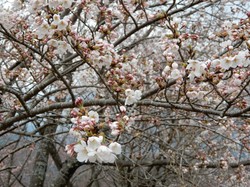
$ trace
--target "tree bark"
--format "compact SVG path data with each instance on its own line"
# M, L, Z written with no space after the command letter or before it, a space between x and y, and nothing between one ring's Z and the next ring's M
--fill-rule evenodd
M38 150L36 155L34 164L31 177L29 186L32 187L43 187L44 182L46 174L48 161L49 155L49 146L52 142L51 141L52 135L56 130L56 125L54 124L50 124L52 125L49 125L45 128L44 135L48 135L50 136L46 137L40 142Z
M62 168L59 173L55 180L51 183L50 187L64 187L68 184L70 179L73 175L76 170L83 164L79 162L74 158L69 158L63 163Z

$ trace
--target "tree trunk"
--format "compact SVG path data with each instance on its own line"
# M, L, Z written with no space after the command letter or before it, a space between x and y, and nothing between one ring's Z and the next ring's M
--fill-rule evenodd
M51 183L50 187L63 187L68 186L66 185L70 183L69 182L70 178L72 177L74 173L77 169L79 166L83 165L74 158L68 158L63 164L62 168L59 173L55 180Z
M39 146L37 153L35 158L34 165L32 172L32 175L30 181L30 187L43 187L44 182L46 174L48 161L49 155L49 145L52 143L50 138L52 138L52 134L56 131L56 125L54 124L50 124L52 125L48 125L45 129L44 134L45 135L49 134L49 136L44 138L40 143Z

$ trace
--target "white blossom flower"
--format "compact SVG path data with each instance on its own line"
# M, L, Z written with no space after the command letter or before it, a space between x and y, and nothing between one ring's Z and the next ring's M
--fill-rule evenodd
M116 136L120 134L120 130L118 128L118 122L116 121L111 123L110 122L109 126L111 130L111 135Z
M60 30L65 30L68 24L67 21L63 20L60 20L58 24L57 25L57 29Z
M99 121L99 114L97 112L93 111L89 111L88 114L88 116L92 119L94 119L97 124Z
M233 66L233 59L234 61L233 57L223 57L225 58L221 59L220 63L221 62L220 64L221 68L224 68L222 69L227 70Z
M242 65L242 61L243 61L242 57L238 55L235 55L232 59L232 63L231 67L234 68L235 68L240 65Z
M215 68L220 65L221 61L220 63L220 59L214 59L213 61L212 59L211 66L211 67Z
M56 54L61 54L62 55L67 53L67 51L71 51L71 47L67 42L63 41L58 41L58 45L56 50L55 51Z
M162 76L166 78L168 77L166 77L170 70L171 69L170 66L167 65L164 69L162 73Z
M178 65L175 61L172 65L173 70L174 69L177 69L178 67Z
M77 124L78 120L78 118L71 118L70 121L75 124Z
M60 20L60 15L56 14L54 14L53 17L53 22L50 24L53 25L57 26L59 24Z
M225 160L221 160L220 163L220 167L225 170L227 170L229 166L228 167L228 162Z
M109 67L110 67L110 65L112 61L112 56L108 54L104 55L106 56L99 56L98 59L98 63L95 64L100 68L104 67L102 66Z
M240 79L236 78L235 78L232 83L234 86L239 86L243 83L242 82Z
M116 142L112 142L109 146L110 149L116 154L121 154L121 145L120 144Z
M181 73L180 72L178 69L173 69L171 72L170 76L168 77L172 79L177 79L181 77Z
M126 115L125 116L124 115L122 119L126 120L124 121L129 121L130 118Z
M58 41L54 39L50 39L47 43L48 43L48 45L55 47L59 46L58 45Z
M125 103L125 105L131 105L135 103L141 99L142 93L140 90L136 90L136 91L130 89L126 89L128 90L125 90L125 94L127 97Z
M236 59L238 59L238 64L239 62L238 66L241 66L246 67L250 65L250 59L246 57L248 57L249 56L248 51L241 51L236 55Z
M142 92L140 90L136 90L134 95L136 99L136 100L140 100L142 95Z
M120 134L120 130L116 129L112 129L111 134L111 135L116 136Z
M37 28L36 33L38 37L38 39L42 39L43 38L47 35L50 35L50 27L48 23L44 22Z
M187 95L190 99L200 99L200 100L204 99L204 95L207 93L204 91L197 91L199 92L195 91L189 91L188 90Z
M171 68L167 65L164 69L163 72L168 73L169 72Z
M116 158L115 154L113 154L112 150L106 146L103 145L99 147L97 151L97 155L99 159L100 160L106 163L114 163L114 162Z
M81 141L81 142L80 144L76 144L74 147L74 150L77 154L77 160L80 162L87 162L89 158L87 149L86 144L86 142L85 141Z
M96 137L93 136L88 138L87 145L85 141L81 140L79 144L74 145L74 150L77 154L77 160L81 162L85 162L89 161L90 162L94 162L98 161L99 162L112 163L114 162L116 158L115 154L120 154L121 152L121 145L115 142L111 143L108 148L106 145L101 145L103 138L102 136Z
M232 21L227 20L223 22L225 23L222 24L222 27L226 29L230 29L232 26Z
M95 149L88 149L88 146L87 148L88 152L87 157L88 155L88 159L90 162L94 162L98 159L97 154L97 150Z
M204 72L205 74L205 70L206 66L205 63L195 60L190 60L192 59L188 60L188 64L189 63L186 68L190 70L191 70L189 76L187 77L189 77L191 81L195 78L193 77L201 77Z
M113 59L112 55L107 52L107 53L104 54L106 55L100 54L100 52L96 50L92 50L89 55L89 59L91 59L92 63L96 66L100 68L104 67L102 66L109 67L110 67L111 63Z
M88 19L88 25L91 27L95 27L97 23L95 19L90 19L92 18Z
M69 18L67 17L62 18L64 19L60 19L60 15L56 14L54 14L53 17L53 23L52 21L51 25L57 27L57 30L65 30L68 25Z
M115 129L118 128L118 122L116 121L109 124L109 125L111 129Z
M93 137L89 137L87 142L88 146L87 149L90 150L95 150L99 147L100 147L103 140L103 136L98 136L100 137L91 136Z
M82 116L80 120L81 123L87 122L91 120L90 117L86 116Z

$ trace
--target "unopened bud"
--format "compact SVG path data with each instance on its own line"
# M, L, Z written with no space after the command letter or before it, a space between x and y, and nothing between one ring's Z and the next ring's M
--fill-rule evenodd
M77 106L81 106L83 103L83 99L79 97L77 99L76 97L75 104Z

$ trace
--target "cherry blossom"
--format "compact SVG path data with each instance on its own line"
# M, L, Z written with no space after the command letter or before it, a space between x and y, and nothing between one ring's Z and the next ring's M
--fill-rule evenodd
M220 60L220 65L223 69L227 70L232 67L234 66L234 57L226 57Z
M81 98L76 98L75 104L80 108L74 109L71 113L72 115L71 122L75 125L70 129L69 134L73 135L79 142L71 145L73 146L67 145L66 149L69 154L73 155L74 151L77 154L76 159L81 162L96 162L113 163L117 159L117 155L121 154L121 145L116 142L112 142L108 145L102 132L99 132L103 126L103 124L98 124L100 123L99 118L99 114L95 111L91 110L85 115L81 114L81 111L86 111L83 106L85 104ZM123 106L121 106L121 113L116 115L118 120L111 123L108 119L107 122L111 130L111 136L118 136L121 132L126 130L130 124L128 124L130 118L124 114L126 114L126 108ZM74 146L74 148L71 147Z
M167 77L167 76L171 69L169 66L166 66L163 71L162 74L163 77Z
M60 20L60 15L56 14L54 14L53 17L53 23L52 21L51 25L57 26L59 23L61 19Z
M120 124L116 121L111 123L110 122L109 126L111 129L111 135L116 136L120 134L119 125Z
M136 90L136 91L129 89L125 90L126 99L125 104L126 105L131 105L135 103L141 99L142 94L140 90Z
M43 38L47 35L50 35L51 31L49 24L45 22L43 22L37 29L36 35L37 34L38 35L38 39L42 39Z
M93 118L95 122L98 123L99 121L99 114L97 112L93 111L89 111L88 114L88 115L92 120Z
M50 39L48 42L48 45L52 46L56 48L58 45L58 41L54 39Z
M79 162L87 162L89 158L88 155L87 146L85 141L81 141L81 142L80 144L76 144L74 147L74 151L77 153L77 157L76 157Z
M121 154L121 145L116 142L111 143L108 147L104 145L102 145L103 138L102 136L96 137L93 136L88 138L87 145L85 141L81 140L80 143L74 145L74 150L77 154L77 157L76 157L79 162L88 162L86 161L92 162L96 162L96 161L100 162L111 163L115 162L116 158L118 158L114 155L119 154ZM67 150L69 150L69 147L66 147Z
M115 154L113 152L110 148L107 147L102 145L103 146L100 146L97 150L97 156L99 161L106 163L111 163L115 162L116 158Z
M197 60L193 60L189 59L188 62L188 64L186 68L189 70L191 70L189 74L190 81L191 80L192 80L196 77L201 77L204 72L205 74L205 70L206 66L204 62L201 62Z
M87 140L88 145L88 149L92 150L96 150L99 146L100 147L103 140L103 136L98 136L100 137L89 137L88 142Z
M116 154L121 154L122 148L121 150L121 145L116 142L112 142L109 146L110 149Z
M58 54L62 55L68 53L66 52L71 51L71 47L67 42L63 41L59 41L57 42L57 46L55 52L57 54Z
M173 70L174 69L177 69L178 67L178 65L175 61L172 65Z
M181 77L181 74L179 70L177 69L173 69L171 72L170 76L168 76L172 79L177 79Z

